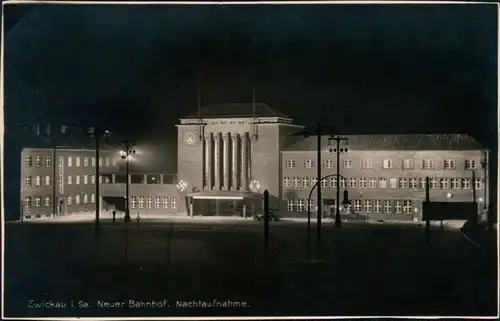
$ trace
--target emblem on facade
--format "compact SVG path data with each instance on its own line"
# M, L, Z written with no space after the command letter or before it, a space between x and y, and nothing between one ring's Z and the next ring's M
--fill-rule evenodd
M255 193L259 191L261 186L260 187L260 183L256 180L254 180L250 182L249 187L252 192Z
M196 141L196 135L194 133L190 132L186 132L185 134L184 132L184 140L186 144L191 145L195 143Z
M188 185L187 183L182 180L181 180L176 184L178 185L176 185L178 189L182 192L187 189Z

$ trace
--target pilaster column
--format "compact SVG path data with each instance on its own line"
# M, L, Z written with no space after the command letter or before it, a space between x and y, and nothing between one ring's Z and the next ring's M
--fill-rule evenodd
M207 190L211 190L213 188L212 177L212 135L210 132L205 138L205 177L206 181L205 181Z
M241 190L245 191L248 190L248 184L249 186L248 177L248 138L249 140L248 132L245 132L241 137L241 169L242 177L241 186Z
M220 176L220 167L221 169L220 162L220 155L221 157L220 148L220 133L214 133L214 188L215 190L219 190L221 185Z
M231 186L233 190L238 190L239 188L238 183L239 179L238 170L239 166L238 157L239 153L238 146L239 136L237 133L233 133L231 137L232 139L232 184Z
M229 190L230 181L229 178L229 133L224 133L223 136L223 178L224 190Z

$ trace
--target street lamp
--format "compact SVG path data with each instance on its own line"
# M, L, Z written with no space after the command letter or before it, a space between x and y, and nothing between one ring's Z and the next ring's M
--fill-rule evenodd
M133 156L136 152L134 148L133 150L133 145L128 141L127 140L124 144L120 145L121 149L120 154L121 159L125 160L126 168L126 185L125 208L125 216L124 221L126 222L130 222L131 218L130 219L129 192L130 179L129 176L129 163L132 159L132 154Z
M321 186L320 182L322 178L321 169L321 163L322 141L322 135L331 135L336 130L331 126L323 126L319 123L316 127L304 128L303 130L289 134L292 136L302 136L306 137L311 136L316 136L316 140L317 164L317 201L318 205L317 212L317 239L318 245L321 241L321 221L322 209ZM310 226L310 215L308 218L308 231ZM310 203L307 204L308 208L310 208Z
M341 141L345 141L347 145L347 138L342 137L338 136L333 136L329 138L329 141L334 140L336 141L336 148L328 150L331 152L335 152L336 153L337 163L337 177L340 177L340 153L347 153L348 149L346 148L340 148L340 143ZM337 202L335 220L335 226L336 228L340 228L342 224L341 222L340 213L340 180L339 178L337 185ZM344 178L345 185L347 183ZM344 201L346 200L345 198Z

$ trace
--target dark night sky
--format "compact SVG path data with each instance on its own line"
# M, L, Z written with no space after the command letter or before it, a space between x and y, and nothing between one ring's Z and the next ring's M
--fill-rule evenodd
M92 123L97 122L113 123L139 130L156 126L173 129L178 117L196 109L198 82L203 104L219 102L249 102L252 98L252 86L256 87L257 99L293 116L299 124L312 124L320 120L344 131L361 133L444 132L496 133L497 115L497 7L492 5L318 5L192 6L82 6L44 5L18 6L6 6L5 66L6 122L22 119L27 113L38 119Z

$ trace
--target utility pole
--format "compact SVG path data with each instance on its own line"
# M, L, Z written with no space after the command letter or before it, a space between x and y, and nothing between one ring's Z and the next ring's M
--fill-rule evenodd
M126 222L130 222L129 197L130 178L129 175L129 162L133 154L135 154L135 150L132 149L133 146L129 140L126 140L123 145L121 145L122 150L121 153L121 158L125 160L126 170L126 186L125 207L125 216L124 221Z
M319 123L317 126L317 185L317 241L319 245L321 242L321 237L322 225L321 227L322 212L321 185L322 187L321 180L322 176L321 169L321 138L322 134L321 130L321 126ZM310 204L307 205L310 206Z
M330 140L335 140L336 142L336 147L333 152L336 152L337 174L337 183L336 202L335 228L341 228L342 224L340 214L340 178L341 180L340 171L340 153L343 152L347 152L347 148L343 149L340 148L340 142L343 141L347 142L347 138L342 137L338 136L334 136L336 137L331 137ZM344 183L347 184L347 183L344 178ZM332 151L330 148L330 152Z
M99 189L100 185L100 164L99 160L100 156L100 134L99 129L95 128L95 135L96 147L95 156L96 160L95 165L96 163L96 174L95 185L96 183L95 190L96 195L95 202L96 206L95 211L96 211L95 224L96 228L99 227L100 215L100 193Z
M100 189L100 167L102 163L100 161L100 145L101 135L106 137L111 133L107 130L102 131L100 127L96 126L93 130L94 130L93 134L95 141L95 163L96 167L95 174L96 177L95 182L95 210L96 214L95 219L95 224L96 228L99 227L100 219L101 204Z

